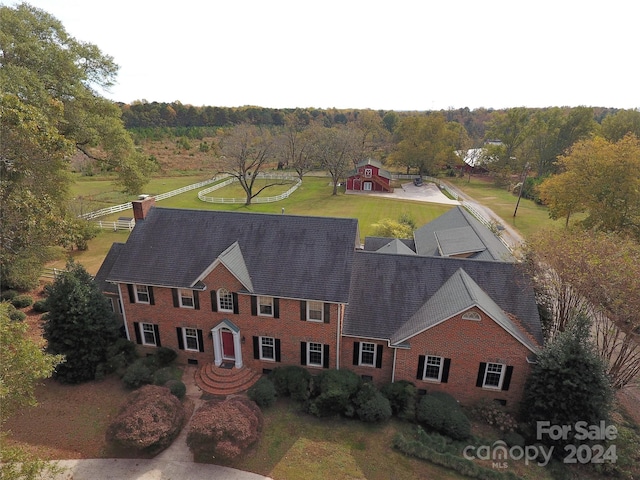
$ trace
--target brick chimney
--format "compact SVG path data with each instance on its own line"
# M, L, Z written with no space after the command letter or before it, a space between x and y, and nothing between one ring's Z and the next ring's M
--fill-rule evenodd
M140 199L132 202L134 217L136 223L140 221L145 219L149 211L155 204L155 198L150 196L145 197Z

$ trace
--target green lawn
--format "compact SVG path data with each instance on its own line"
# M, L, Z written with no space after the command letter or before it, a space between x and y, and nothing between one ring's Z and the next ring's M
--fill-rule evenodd
M564 227L564 222L550 219L547 208L527 199L521 199L517 212L516 217L513 216L518 198L504 188L498 188L489 180L485 177L472 176L469 183L468 177L460 178L447 178L446 181L452 184L479 203L490 208L508 224L518 230L525 238L541 229L552 227Z

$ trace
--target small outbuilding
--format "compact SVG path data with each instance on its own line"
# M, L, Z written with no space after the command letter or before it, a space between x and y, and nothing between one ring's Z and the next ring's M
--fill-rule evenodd
M354 191L375 192L393 192L391 185L391 175L388 171L384 169L382 163L370 158L360 162L356 165L356 169L349 173L346 186L346 190Z

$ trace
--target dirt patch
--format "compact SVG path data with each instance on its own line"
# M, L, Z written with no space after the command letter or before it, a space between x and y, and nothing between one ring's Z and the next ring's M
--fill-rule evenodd
M635 383L628 385L616 393L616 398L620 404L637 425L640 425L640 380L636 380Z

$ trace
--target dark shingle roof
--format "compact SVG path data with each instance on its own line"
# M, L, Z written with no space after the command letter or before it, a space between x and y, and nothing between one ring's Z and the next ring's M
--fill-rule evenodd
M205 271L217 261L229 264L246 287L249 279L254 293L272 296L321 300L331 302L347 302L354 249L360 244L357 220L335 218L175 209L153 207L144 221L137 223L107 277L109 281L184 288L194 287Z
M426 257L357 251L354 259L349 301L346 311L343 332L348 335L370 338L391 339L447 282L460 268L503 311L516 317L532 337L542 345L542 332L533 290L530 284L522 274L517 264L501 262L441 257ZM464 291L452 292L446 291L455 306L456 297L469 293ZM483 308L489 308L490 302L482 301Z
M369 251L377 251L387 245L394 240L398 240L408 247L411 251L415 252L415 244L413 239L398 239L386 237L365 237L364 250Z
M114 294L118 293L117 286L106 281L107 278L112 268L125 244L116 242L117 243L113 243L103 262L94 278L100 289L103 292Z
M514 263L515 259L507 247L492 232L465 209L461 206L457 206L422 227L414 232L414 238L416 246L416 250L419 255L430 256L446 255L441 252L449 252L458 248L463 253L472 253L471 258Z

